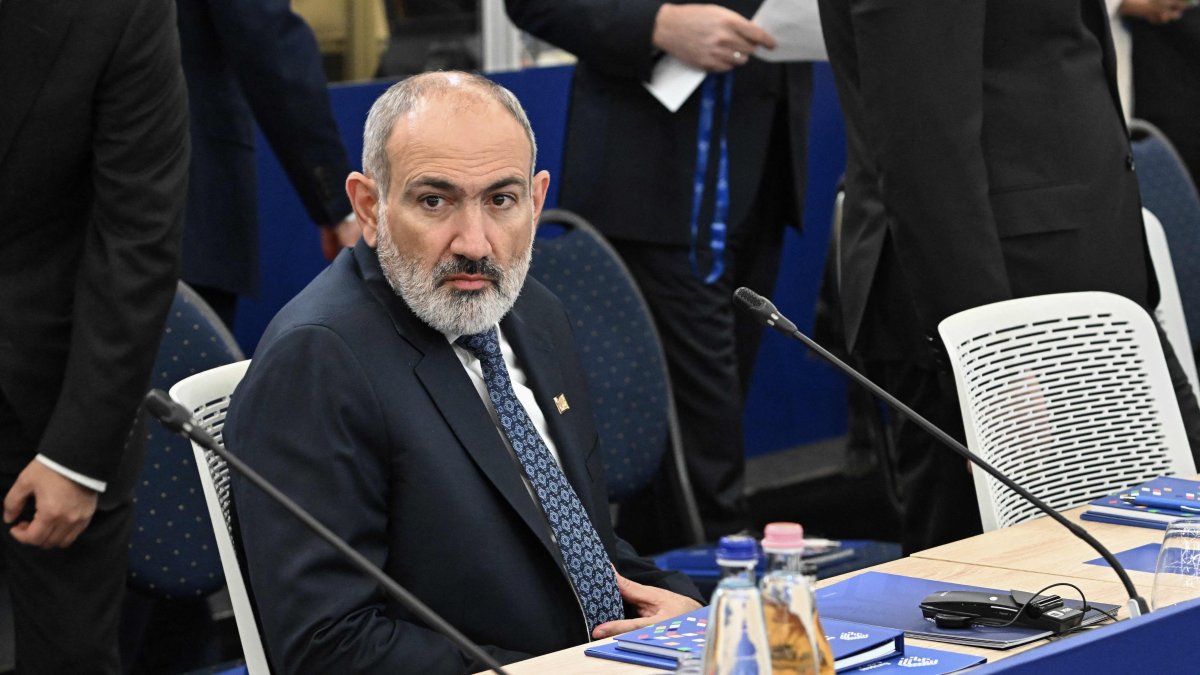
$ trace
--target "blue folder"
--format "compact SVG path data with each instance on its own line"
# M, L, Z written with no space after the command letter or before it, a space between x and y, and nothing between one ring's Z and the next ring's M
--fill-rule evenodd
M903 630L910 637L996 649L1005 649L1052 636L1050 631L1014 626L1007 627L977 626L959 629L939 628L930 620L924 618L919 607L920 601L934 592L946 590L991 591L1007 595L1009 591L875 572L867 572L846 580L818 589L816 593L818 609L821 616ZM1084 615L1083 625L1092 624L1107 617L1093 608ZM1117 609L1116 605L1091 602L1091 606L1111 611ZM1064 599L1065 604L1077 608L1083 606L1079 600ZM1018 589L1033 592L1040 589Z

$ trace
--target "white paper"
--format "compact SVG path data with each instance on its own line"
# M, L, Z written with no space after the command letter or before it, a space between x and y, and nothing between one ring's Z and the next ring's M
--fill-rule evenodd
M689 65L669 55L664 55L653 68L650 81L643 86L652 94L672 113L677 111L703 81L707 73L703 70Z
M823 38L816 0L764 0L752 21L772 35L778 41L775 50L757 49L754 55L764 60L773 62L796 61L824 61L828 59ZM670 111L675 113L700 85L707 74L704 70L688 65L674 57L665 54L655 66L649 82L642 84Z
M772 35L778 41L774 51L759 47L754 55L764 60L774 62L793 61L828 61L816 0L764 0L751 21Z

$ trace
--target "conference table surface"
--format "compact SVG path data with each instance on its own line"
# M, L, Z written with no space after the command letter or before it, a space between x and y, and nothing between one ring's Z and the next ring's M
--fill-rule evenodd
M865 572L884 572L999 589L1016 589L1032 592L1059 581L1067 581L1080 587L1090 601L1121 605L1120 617L1127 620L1126 593L1112 568L1086 564L1100 555L1050 518L1039 518L1016 525L919 552L910 556L821 581L816 586L826 586ZM583 652L589 646L608 643L612 638L578 646L504 666L510 675L608 675L662 674L666 671L585 656ZM1063 513L1077 522L1114 553L1162 541L1163 531L1080 520L1083 506ZM990 663L1048 643L1047 639L1008 650L993 650L908 638L905 643L986 657ZM1142 572L1128 572L1141 597L1148 597L1153 575ZM1060 593L1064 597L1073 597L1069 589Z
M1062 576L1106 581L1118 579L1110 567L1085 563L1100 557L1087 543L1073 536L1060 524L1047 517L1041 517L1009 527L915 553L915 558L953 562L1006 569L1037 572L1052 571ZM1063 512L1064 516L1085 529L1115 554L1150 543L1161 543L1163 530L1081 520L1080 515L1087 507L1079 507ZM1152 573L1128 570L1130 577L1142 596L1149 598L1153 577Z
M1058 581L1068 581L1078 586L1089 600L1120 605L1119 618L1127 618L1126 594L1115 573L1109 567L1086 564L1087 560L1097 559L1100 555L1051 519L1044 517L916 553L910 556L821 581L818 586L825 586L868 571L875 571L994 588L1034 591ZM509 675L608 675L660 674L666 671L585 656L583 652L587 647L612 641L608 640L581 645L505 666ZM1161 530L1083 521L1079 519L1081 507L1063 513L1081 525L1114 553L1161 541ZM938 649L985 656L991 662L1046 644L1048 639L1007 650L982 649L930 641L906 638L906 643ZM1141 596L1148 597L1152 580L1151 574L1131 570L1130 575ZM1071 598L1071 590L1066 590L1058 594Z

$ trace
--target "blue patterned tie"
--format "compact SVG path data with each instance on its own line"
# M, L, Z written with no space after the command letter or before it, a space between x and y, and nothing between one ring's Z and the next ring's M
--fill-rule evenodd
M599 537L582 504L516 396L499 345L495 327L486 332L458 337L456 343L476 356L480 360L489 396L503 430L515 452L541 504L558 544L572 582L584 608L590 629L603 622L624 618L623 607L612 568Z

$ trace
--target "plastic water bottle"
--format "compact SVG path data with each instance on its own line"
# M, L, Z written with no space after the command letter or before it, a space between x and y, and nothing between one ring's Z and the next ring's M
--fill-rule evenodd
M771 671L769 648L766 635L761 592L756 584L755 569L758 557L757 542L751 537L736 535L721 538L717 549L717 561L723 575L714 592L710 606L703 666L703 675L768 675Z
M804 562L802 556L804 548L803 529L797 523L770 523L764 530L763 549L767 557L767 571L762 580L762 596L773 671L776 675L834 675L832 654L816 613L812 568Z

